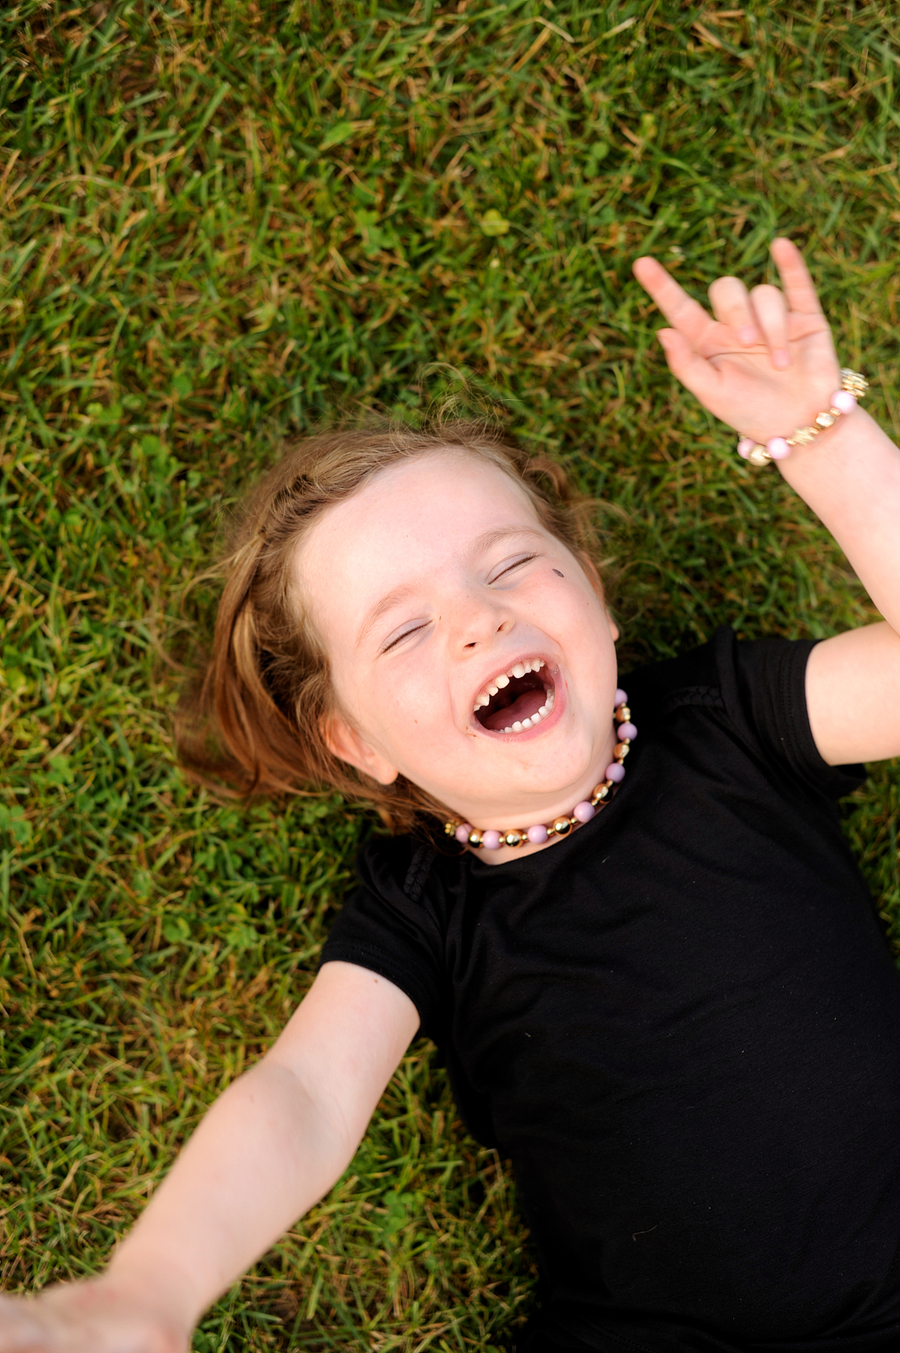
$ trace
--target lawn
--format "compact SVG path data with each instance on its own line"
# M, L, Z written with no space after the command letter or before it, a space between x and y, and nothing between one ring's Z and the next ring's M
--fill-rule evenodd
M900 14L895 7L825 1L716 10L665 0L422 3L130 0L91 4L26 0L0 13L0 590L2 609L0 856L2 1051L2 1285L16 1290L92 1270L135 1215L207 1103L267 1045L311 980L322 941L348 884L364 816L339 800L224 804L186 783L175 762L170 718L192 642L206 634L215 594L200 575L239 494L285 436L367 408L420 418L436 400L491 408L598 497L626 665L697 641L725 621L744 634L828 635L871 614L843 558L771 469L755 472L734 456L734 437L673 386L652 333L658 318L629 274L633 256L652 248L698 296L722 270L764 279L771 235L787 231L806 247L846 363L872 377L871 407L896 434L900 119ZM203 1322L196 1350L484 1350L504 1347L533 1300L534 1266L507 1165L464 1135L433 1048L419 1042L404 1061L346 1178ZM882 767L847 805L845 824L891 930L900 941L899 774Z

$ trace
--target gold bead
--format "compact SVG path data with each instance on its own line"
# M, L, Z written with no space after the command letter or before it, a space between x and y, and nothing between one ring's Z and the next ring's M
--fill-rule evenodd
M454 836L456 830L457 824L453 822L446 822L444 825L445 834L449 836Z
M750 463L755 466L761 467L771 462L771 458L764 445L756 444L751 450L747 458Z
M616 760L621 762L628 754L630 750L630 746L628 742L621 742L616 745L613 756Z
M810 425L805 427L799 428L793 433L793 440L800 445L808 445L818 436L820 429L814 425Z
M818 414L815 419L815 423L821 428L824 429L832 426L836 419L828 412L823 411Z
M478 848L482 846L482 832L477 829L473 829L469 834L468 841L469 845Z
M841 368L841 373L842 388L852 393L858 398L863 397L869 387L869 382L862 374L847 368Z
M618 723L629 722L632 714L627 704L623 704L616 709L615 714L615 718Z
M591 804L596 807L599 801L607 799L612 781L605 781L594 788L591 795Z
M502 839L504 844L509 847L517 847L522 844L524 834L514 829L512 829L504 834Z
M832 407L828 411L835 421L842 416L842 411L836 408Z
M572 829L572 821L567 817L560 817L555 819L552 825L553 831L560 836L565 836Z

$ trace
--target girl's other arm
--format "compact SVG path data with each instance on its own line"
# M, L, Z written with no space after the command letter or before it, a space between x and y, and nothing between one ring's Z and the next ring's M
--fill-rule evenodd
M5 1299L0 1304L0 1353L187 1353L191 1330L205 1309L340 1178L355 1152L381 1094L419 1025L418 1013L409 998L389 981L353 964L327 963L278 1040L263 1060L233 1083L210 1109L137 1224L115 1252L107 1272L91 1282L56 1287L34 1300Z
M830 765L900 756L900 451L868 414L858 408L823 433L810 447L797 446L778 468L833 534L885 621L827 639L813 649L807 669L807 697L812 733L821 754ZM713 413L740 433L764 443L773 436L789 436L827 407L841 380L830 331L800 252L787 239L777 239L771 250L785 290L763 285L749 292L737 278L721 277L709 288L715 319L686 293L654 258L638 259L634 272L673 327L659 333L671 372Z

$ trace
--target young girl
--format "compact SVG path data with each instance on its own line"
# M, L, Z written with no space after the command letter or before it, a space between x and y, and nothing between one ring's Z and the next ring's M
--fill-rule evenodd
M420 1026L445 1052L461 1112L474 1133L510 1157L543 1272L543 1304L517 1345L534 1353L564 1350L874 1351L900 1348L900 985L870 899L842 838L833 801L861 781L859 762L900 754L900 453L855 402L865 382L839 368L811 280L794 245L779 239L772 248L785 291L722 277L710 290L714 320L651 258L637 261L636 274L672 325L659 334L671 371L742 438L739 449L754 465L772 459L842 546L885 621L821 642L739 641L725 629L700 649L633 674L618 689L614 627L596 570L518 452L477 430L319 435L290 454L250 499L232 556L205 690L222 752L217 763L199 734L187 759L243 778L246 789L279 791L311 780L365 793L399 834L372 840L361 855L361 885L335 924L313 987L268 1055L218 1099L103 1277L0 1305L0 1350L22 1353L184 1353L201 1312L336 1182L349 1163L392 1072Z

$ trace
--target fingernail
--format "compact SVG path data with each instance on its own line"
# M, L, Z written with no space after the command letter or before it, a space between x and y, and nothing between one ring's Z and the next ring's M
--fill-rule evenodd
M743 326L738 329L738 336L741 342L748 345L752 344L757 341L757 332L753 326Z
M773 365L778 369L783 370L788 368L790 364L790 359L788 351L781 348L773 351L772 357Z

